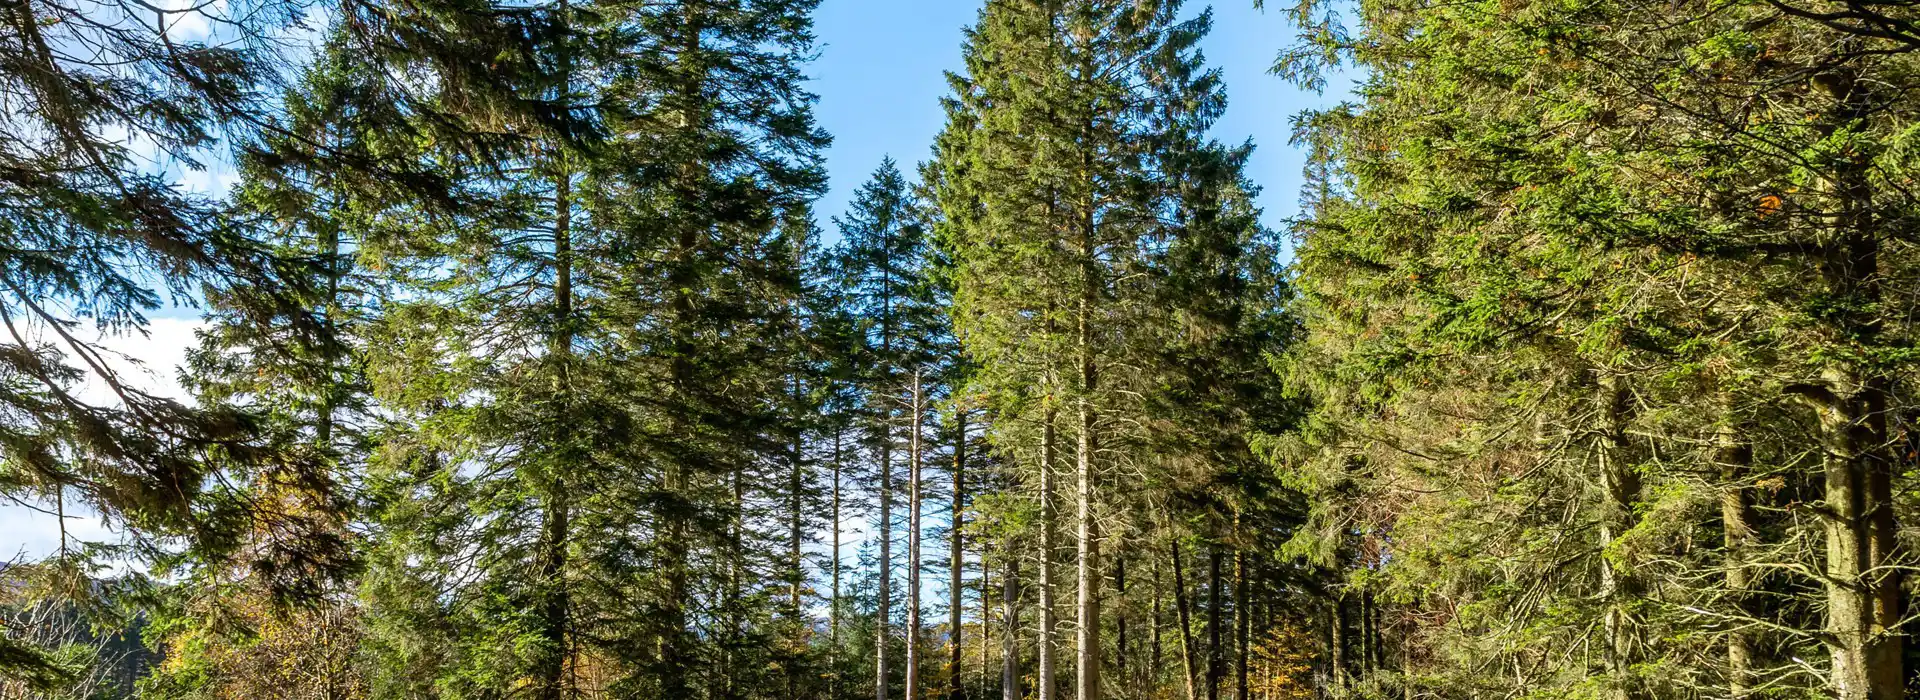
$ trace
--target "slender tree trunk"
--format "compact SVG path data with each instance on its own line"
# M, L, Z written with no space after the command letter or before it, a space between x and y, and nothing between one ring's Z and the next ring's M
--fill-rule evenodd
M1635 509L1641 494L1641 478L1628 459L1625 426L1631 410L1632 393L1625 380L1610 373L1602 376L1600 385L1605 431L1600 440L1598 453L1607 500L1600 533L1602 551L1611 549L1615 540L1636 525ZM1620 700L1634 700L1644 697L1643 685L1631 675L1639 644L1639 624L1631 610L1632 602L1641 596L1643 587L1629 566L1620 563L1621 554L1607 551L1601 570L1602 592L1609 605L1605 619L1608 642L1605 658L1614 696Z
M831 561L830 566L831 596L829 608L828 677L829 687L828 700L839 700L841 696L841 669L839 635L841 623L841 570L842 466L842 429L835 427L832 460L831 523Z
M1375 674L1386 668L1386 658L1383 629L1381 616L1382 612L1379 600L1369 591L1366 598L1371 617L1372 640L1369 644L1373 654L1371 664Z
M1115 675L1123 685L1128 681L1128 619L1126 614L1128 607L1127 597L1126 557L1118 554L1115 558L1114 574L1116 590L1119 601L1115 607L1116 641L1114 664ZM1124 550L1124 545L1117 551Z
M564 676L567 651L567 622L570 616L570 595L565 581L570 537L570 496L563 471L566 465L558 465L548 479L549 492L544 495L543 517L545 528L541 537L539 583L541 590L540 625L542 645L535 696L541 700L558 700L564 695ZM555 211L554 228L555 263L554 310L557 332L551 341L560 372L555 381L563 412L571 412L569 369L572 352L571 319L572 315L571 174L563 166L556 175L554 198ZM567 418L562 416L555 439L562 460L572 456Z
M1156 557L1148 557L1153 574L1152 581L1151 617L1149 625L1149 652L1147 663L1140 673L1142 677L1140 687L1151 687L1159 682L1161 667L1164 659L1162 633L1164 616L1162 599L1164 595L1162 584L1161 566L1155 561Z
M981 698L991 698L990 688L992 671L991 656L994 642L992 616L994 599L992 585L991 567L983 550L981 560L981 574L978 584L981 606L979 613L981 640L976 646L979 650L979 671L974 696Z
M796 426L790 429L788 452L790 464L788 491L789 497L789 541L788 564L789 590L787 615L792 635L791 656L785 660L788 697L799 697L801 651L809 646L810 626L806 620L803 599L806 576L804 568L803 539L805 516L803 510L805 474L802 431ZM792 379L792 400L796 406L802 400L799 378Z
M1001 680L1002 700L1018 700L1022 697L1018 642L1019 621L1018 556L1009 552L1006 556L1007 570L1002 583L1002 622L1004 626L1002 640Z
M1174 579L1174 593L1178 618L1178 632L1182 658L1184 682L1187 700L1198 700L1197 675L1197 657L1192 632L1192 607L1184 571L1183 557L1177 537L1172 544L1171 557Z
M922 483L922 371L915 368L910 399L911 408L909 446L909 516L907 579L907 609L904 697L908 700L920 699L919 687L921 615L920 600L921 575Z
M745 635L742 598L744 573L744 497L741 469L735 468L729 472L728 479L732 500L727 544L727 570L725 595L723 601L723 618L725 622L725 637L723 641L722 700L731 700L741 697L739 666L736 653L743 646Z
M1348 685L1346 642L1346 632L1345 593L1341 592L1332 597L1331 601L1329 625L1329 674L1332 687L1336 696L1344 696Z
M886 700L889 693L888 645L890 641L891 587L891 493L892 489L891 456L891 427L889 421L883 420L883 436L881 440L879 473L879 522L878 529L879 543L876 602L875 693L876 700Z
M1747 559L1752 535L1752 507L1750 495L1745 484L1752 462L1752 448L1744 440L1739 429L1729 422L1720 428L1716 437L1716 460L1720 466L1722 478L1721 508L1725 554L1726 583L1733 607L1740 616L1751 616L1755 613L1749 595L1751 585ZM1735 628L1727 634L1727 662L1728 696L1734 700L1741 700L1749 696L1754 654L1744 623L1736 623Z
M1049 408L1043 428L1040 477L1041 521L1040 543L1039 624L1037 645L1038 663L1037 694L1038 700L1055 700L1054 612L1054 573L1055 525L1056 517L1054 505L1053 466L1056 448L1055 416Z
M955 405L954 412L956 433L953 456L953 478L949 541L949 700L962 700L964 696L962 671L964 590L963 585L964 561L963 518L966 495L967 419L965 408Z
M1224 655L1222 631L1224 601L1222 576L1223 556L1216 545L1210 545L1208 554L1209 618L1207 623L1209 644L1207 662L1206 692L1208 700L1218 700L1220 687L1223 676Z
M1236 685L1235 696L1236 700L1249 700L1249 655L1252 607L1246 557L1244 547L1236 547L1234 568L1236 581L1235 612L1236 634L1235 645L1237 658L1236 669Z
M1098 285L1098 274L1094 261L1092 211L1089 207L1082 239L1082 292L1077 316L1081 395L1078 400L1078 424L1076 454L1077 476L1077 560L1076 564L1077 640L1076 678L1077 700L1101 700L1102 662L1100 608L1100 554L1095 509L1096 454L1100 443L1096 433L1097 413L1090 396L1097 390L1098 376L1093 353L1092 318Z

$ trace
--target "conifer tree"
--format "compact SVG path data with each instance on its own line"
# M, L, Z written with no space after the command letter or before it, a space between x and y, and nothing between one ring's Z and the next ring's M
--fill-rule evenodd
M862 407L876 461L877 542L876 641L874 665L876 697L885 697L892 680L886 652L891 635L894 454L902 442L914 443L907 426L899 425L905 391L910 388L901 381L932 360L932 338L941 320L933 301L929 267L930 244L907 181L893 161L888 157L858 191L848 213L835 219L842 235L836 258L849 316L862 325L859 354L864 371L859 377Z
M967 76L952 79L956 89L939 154L943 168L938 194L955 242L955 325L971 358L980 363L981 386L1005 403L994 429L1000 447L1025 457L1038 485L1040 596L1040 697L1054 694L1051 642L1052 483L1062 411L1069 412L1074 439L1077 645L1075 689L1081 699L1100 698L1105 668L1104 565L1098 543L1126 535L1100 531L1121 499L1101 483L1124 472L1108 460L1149 461L1142 434L1134 433L1149 388L1185 370L1149 360L1164 342L1156 322L1162 278L1188 284L1174 293L1228 300L1223 334L1194 314L1174 314L1193 328L1209 325L1209 342L1245 343L1253 337L1238 318L1250 298L1237 290L1258 273L1245 266L1262 254L1239 168L1243 160L1202 137L1223 105L1217 75L1201 66L1194 46L1208 29L1208 15L1182 20L1179 3L990 3L969 36ZM1238 373L1257 372L1260 353L1270 347L1254 342L1232 361ZM1151 278L1128 274L1158 266L1171 271ZM1229 423L1244 445L1252 425Z
M1904 278L1904 242L1859 227L1905 219L1906 200L1862 168L1906 169L1890 138L1910 106L1861 82L1869 74L1899 86L1911 47L1895 33L1865 34L1852 21L1785 3L1728 12L1614 3L1581 10L1540 7L1493 24L1477 13L1394 5L1369 10L1364 39L1320 24L1315 41L1282 63L1310 80L1318 60L1353 58L1377 68L1363 102L1314 117L1305 133L1331 167L1302 247L1303 311L1316 339L1294 365L1318 404L1298 477L1345 503L1385 503L1417 493L1383 522L1344 522L1347 533L1414 521L1433 529L1396 528L1395 563L1455 550L1468 540L1540 543L1476 555L1455 566L1368 566L1411 588L1473 591L1474 622L1433 634L1420 648L1441 651L1421 685L1525 688L1531 693L1578 687L1617 697L1748 696L1754 676L1843 698L1901 696L1901 549L1887 538L1903 513L1885 493L1897 480L1858 438L1874 444L1904 410L1883 400L1888 356L1872 348L1906 331L1874 311L1888 281ZM1481 663L1526 665L1535 652L1500 645L1503 634L1580 640L1603 629L1597 663L1547 661L1533 675L1498 679L1465 670ZM1431 463L1512 475L1497 487L1430 471ZM1794 677L1784 664L1826 656L1819 678ZM1819 542L1795 555L1756 543ZM1726 545L1709 557L1691 549L1697 537ZM1770 506L1741 507L1766 482ZM1458 506L1468 501L1507 513L1495 519ZM1504 526L1555 536L1486 536ZM1691 634L1716 639L1714 646L1673 644ZM1811 520L1786 514L1821 502ZM1779 597L1757 606L1756 585Z

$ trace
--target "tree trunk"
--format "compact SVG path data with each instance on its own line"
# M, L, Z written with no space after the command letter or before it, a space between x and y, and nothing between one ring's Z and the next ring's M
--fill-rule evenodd
M744 547L744 526L745 508L741 469L736 468L728 473L729 487L732 495L730 524L726 546L727 562L726 586L722 609L725 622L723 644L723 657L721 693L722 700L733 700L740 697L737 652L743 645L745 637L745 626L743 610L744 559L746 555Z
M1345 593L1341 592L1332 597L1328 627L1329 633L1329 679L1335 695L1343 697L1348 686L1348 675L1347 671Z
M1041 524L1040 535L1039 626L1037 644L1038 672L1036 693L1038 700L1055 700L1054 613L1054 585L1055 513L1053 493L1053 464L1057 440L1053 411L1049 408L1043 428L1040 474Z
M976 646L979 650L979 672L975 692L975 697L986 698L991 697L990 687L992 670L990 657L994 643L992 619L993 603L991 569L983 550L981 561L981 574L978 584L981 606L979 614L981 638Z
M1722 478L1721 508L1725 554L1726 586L1737 615L1749 617L1756 615L1750 595L1751 584L1747 560L1753 535L1751 498L1745 482L1752 464L1752 450L1735 426L1728 422L1720 428L1716 437L1716 460L1720 466ZM1736 622L1734 629L1727 634L1727 660L1728 696L1734 700L1741 700L1749 696L1754 653L1744 623Z
M1224 601L1222 575L1223 557L1216 545L1209 545L1209 608L1208 631L1209 645L1207 663L1207 700L1218 700L1220 687L1224 672L1224 653L1222 631Z
M1178 539L1172 542L1171 558L1174 577L1174 593L1178 618L1178 633L1181 650L1185 690L1187 700L1198 700L1197 675L1197 657L1192 632L1192 607L1184 572L1183 560Z
M1622 563L1622 553L1609 551L1618 538L1637 524L1635 509L1641 495L1641 478L1628 459L1625 426L1632 408L1632 394L1626 380L1608 372L1600 378L1600 397L1605 425L1597 449L1606 499L1599 536L1604 559L1600 568L1603 597L1609 602L1604 621L1608 640L1605 659L1614 697L1620 700L1635 700L1645 696L1643 686L1632 674L1639 643L1639 624L1630 606L1642 593L1642 586L1629 565Z
M1235 671L1236 675L1236 685L1235 696L1236 700L1249 700L1249 673L1251 621L1252 608L1245 550L1237 547L1234 555L1235 559L1236 596L1235 622L1236 626L1235 645L1237 660Z
M691 525L684 506L690 498L690 474L680 458L669 457L664 465L663 486L666 493L660 518L665 524L662 548L666 581L659 632L659 680L663 700L679 700L693 696L687 682L689 668L693 668L695 636L689 628ZM695 396L696 373L691 359L698 354L689 328L696 314L697 302L694 292L702 230L695 222L681 222L676 233L675 262L669 274L676 328L672 335L671 372L673 391L680 398ZM683 72L676 88L686 105L681 116L684 129L701 129L705 120L693 97L702 93L703 76L698 74L704 20L695 5L683 7L682 43L676 69ZM673 188L690 197L698 191L698 163L690 159L681 161ZM697 425L674 426L682 434L695 434ZM676 413L672 420L676 423L687 419Z
M949 563L949 670L949 700L962 700L964 696L962 676L963 642L962 633L964 596L963 579L964 556L963 519L966 490L965 476L967 437L966 409L956 405L954 410L956 434L953 457L953 480L950 524Z
M1001 677L1002 700L1021 700L1021 675L1018 650L1019 612L1018 603L1018 556L1010 553L1006 555L1007 571L1003 579L1002 606L1002 621L1003 625Z
M1153 557L1149 557L1153 574L1152 581L1151 618L1149 624L1149 651L1147 663L1141 673L1141 687L1151 687L1157 683L1160 676L1159 672L1163 659L1162 629L1164 617L1162 607L1163 590L1160 566Z
M909 517L907 577L907 626L905 632L905 679L903 696L908 700L920 699L919 687L921 614L920 603L921 566L922 456L922 371L916 367L910 396L909 477Z
M842 430L835 427L832 458L831 527L831 562L830 566L831 596L829 610L828 679L829 687L828 700L841 699L840 679L839 638L841 606L841 550L842 484L841 480L842 462Z
M1381 617L1382 613L1378 598L1368 591L1366 597L1366 603L1370 612L1370 618L1371 640L1369 644L1372 654L1370 662L1373 672L1378 673L1386 668L1386 657Z
M570 595L565 581L570 537L570 497L563 472L565 465L557 465L547 481L549 490L544 496L543 517L545 525L540 544L540 627L542 643L535 697L541 700L558 700L564 693L563 680L567 650L567 623L570 616ZM551 343L561 370L555 381L562 413L571 411L568 370L572 353L571 319L572 315L571 175L563 166L555 179L554 245L555 249L554 313L557 331ZM555 440L559 455L564 459L572 454L568 444L572 437L565 426L570 424L563 414Z
M1127 600L1126 557L1116 555L1114 572L1116 590L1119 601L1115 608L1116 640L1114 661L1115 675L1123 685L1128 681L1128 637Z
M1078 424L1076 454L1077 477L1077 560L1076 564L1077 640L1076 678L1077 700L1101 700L1102 662L1100 610L1100 554L1094 501L1096 472L1095 457L1100 443L1095 429L1098 417L1091 397L1097 389L1098 377L1094 356L1092 318L1099 283L1095 260L1093 210L1090 202L1086 216L1081 243L1081 294L1077 317L1077 339L1081 395L1078 399Z
M1077 459L1079 476L1077 525L1078 555L1076 576L1077 602L1077 643L1076 676L1077 700L1101 700L1101 673L1099 548L1093 510L1094 489L1093 452L1097 447L1097 440L1092 433L1094 420L1092 409L1083 398L1080 407L1080 430Z
M804 568L803 540L805 519L804 503L805 468L802 442L804 435L797 426L791 429L788 450L790 465L788 490L789 496L789 541L788 564L789 590L787 615L792 637L792 652L783 661L786 670L787 696L800 697L801 650L809 648L811 626L806 619L803 599L806 576ZM797 406L802 399L799 378L792 379L792 399Z
M1884 632L1897 620L1901 604L1898 577L1874 569L1892 555L1892 537L1890 471L1890 460L1875 452L1885 443L1884 400L1819 389L1803 390L1813 397L1820 416L1825 450L1825 508L1822 513L1826 532L1827 621L1834 695L1842 700L1880 700L1903 697L1899 637ZM1844 378L1828 378L1832 385L1846 387ZM1873 393L1874 389L1853 389L1860 394Z
M1825 455L1826 586L1832 691L1840 700L1887 700L1904 697L1903 638L1896 629L1904 613L1892 495L1892 460L1885 450L1890 436L1886 420L1888 385L1852 361L1836 360L1823 370L1819 384L1800 392L1819 412ZM1828 298L1838 311L1829 322L1836 334L1867 346L1876 344L1882 326L1874 311L1884 302L1879 259L1882 222L1875 221L1869 156L1851 148L1833 161L1815 191L1827 198L1820 206L1828 212L1818 265ZM1831 105L1832 113L1817 126L1828 137L1854 127L1868 115L1872 97L1849 66L1818 76L1813 84Z
M889 676L888 651L891 605L891 492L892 488L891 457L891 433L889 421L883 419L879 471L879 522L877 530L879 541L877 565L875 675L875 700L886 700L889 694L888 681Z

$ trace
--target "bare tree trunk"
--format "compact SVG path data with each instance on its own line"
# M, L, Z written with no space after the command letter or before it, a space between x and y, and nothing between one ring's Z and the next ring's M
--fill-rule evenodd
M1001 678L1002 700L1018 700L1022 697L1020 683L1021 677L1018 648L1019 613L1018 602L1018 556L1009 552L1007 556L1007 572L1003 579L1002 606L1002 620L1003 624Z
M1152 583L1151 618L1149 626L1149 652L1147 663L1140 674L1142 678L1141 687L1149 687L1158 682L1160 669L1163 661L1163 651L1162 630L1164 617L1162 607L1163 590L1160 565L1156 562L1154 557L1149 557L1153 574Z
M1333 596L1331 602L1329 625L1329 672L1331 685L1336 696L1344 696L1348 683L1346 651L1346 630L1345 595L1344 591Z
M921 570L922 443L923 417L922 394L922 370L915 368L910 399L911 408L909 446L909 493L907 585L908 608L905 635L905 673L904 696L907 700L919 700L920 634L922 625L920 604Z
M1386 658L1379 600L1370 592L1366 592L1366 602L1370 612L1371 621L1370 625L1372 637L1369 646L1372 652L1371 665L1373 672L1378 673L1386 668Z
M879 521L878 530L879 542L876 602L875 693L876 700L885 700L888 696L888 682L889 674L887 649L890 635L891 593L891 498L892 484L891 461L891 432L890 424L885 429L880 448Z
M1235 645L1237 658L1236 669L1236 685L1235 696L1236 700L1249 700L1249 655L1252 607L1246 557L1244 548L1236 547L1234 564L1236 581L1235 610L1236 636Z
M991 696L990 687L992 670L990 657L994 643L992 617L993 604L991 567L983 550L981 560L981 574L978 585L981 605L979 612L981 639L976 646L979 650L979 671L975 693L976 697L987 698Z
M788 558L789 594L787 614L792 635L792 649L797 650L782 663L786 668L787 693L788 697L798 697L800 681L799 652L810 645L809 633L811 626L807 622L803 605L804 584L806 580L803 544L805 517L803 509L805 476L802 430L795 428L791 430L789 450L790 468L788 489L789 497L789 547ZM792 381L792 399L797 405L801 398L800 381L796 376Z
M954 411L956 434L953 457L953 475L949 553L949 700L962 700L964 696L962 675L963 641L962 635L964 594L963 583L964 561L963 519L966 490L965 474L966 470L967 426L966 409L956 405Z
M1632 393L1626 381L1615 374L1606 373L1599 379L1604 427L1597 450L1607 499L1600 529L1601 548L1606 552L1623 533L1636 525L1635 507L1641 497L1641 477L1628 460L1625 427L1632 409ZM1603 597L1609 601L1605 619L1608 642L1605 658L1614 697L1620 700L1633 700L1644 697L1643 685L1631 675L1639 644L1639 623L1632 615L1631 602L1642 594L1642 586L1629 567L1621 563L1619 553L1607 552L1600 568Z
M1054 574L1055 524L1056 518L1053 494L1053 465L1056 448L1055 416L1051 409L1047 413L1043 429L1040 476L1041 522L1040 541L1039 611L1040 617L1037 643L1038 673L1036 693L1038 700L1055 700L1055 677L1054 634L1055 628L1054 603Z
M1738 615L1751 616L1750 583L1747 558L1752 536L1752 503L1745 483L1752 463L1752 450L1734 424L1725 423L1716 434L1716 460L1720 465L1723 485L1721 500L1727 589ZM1753 651L1744 624L1736 623L1736 627L1727 634L1728 696L1734 700L1741 700L1749 695L1753 664Z
M1077 525L1078 555L1076 576L1077 602L1077 643L1076 676L1077 700L1101 700L1100 590L1098 534L1093 512L1094 484L1093 452L1097 449L1097 440L1093 434L1094 414L1084 398L1080 407L1080 430L1077 459L1079 476Z
M1119 601L1115 609L1115 618L1117 635L1114 661L1115 675L1124 685L1128 680L1128 636L1127 601L1126 556L1115 556L1115 584Z
M1097 389L1098 377L1094 356L1092 318L1099 283L1094 254L1093 210L1089 204L1081 241L1081 295L1077 317L1080 387L1076 457L1078 478L1077 491L1077 560L1076 564L1077 640L1076 678L1077 700L1101 700L1102 662L1100 608L1100 553L1094 501L1096 473L1095 459L1100 443L1095 431L1098 418L1091 396Z
M832 521L830 578L831 582L831 596L829 610L828 676L829 684L828 700L839 700L841 696L840 682L841 678L839 635L841 623L841 570L842 466L842 430L837 426L834 431L832 471L831 515Z
M1208 556L1209 593L1208 648L1206 688L1208 700L1218 700L1221 681L1223 677L1224 653L1221 629L1225 596L1223 595L1222 574L1223 557L1216 545L1210 545Z
M745 507L741 469L737 467L727 474L732 497L732 510L726 547L727 563L726 587L722 611L724 622L723 657L724 663L720 671L723 678L721 696L722 700L731 700L741 697L736 651L742 647L745 636L745 624L743 610L744 559L746 554L744 546L744 527Z
M1174 592L1178 619L1178 632L1183 664L1185 690L1187 700L1198 700L1197 675L1197 658L1192 632L1192 607L1185 577L1183 559L1177 537L1172 544L1171 556L1174 578Z

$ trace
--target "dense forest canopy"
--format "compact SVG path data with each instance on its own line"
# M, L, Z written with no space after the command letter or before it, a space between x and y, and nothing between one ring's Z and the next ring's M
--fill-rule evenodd
M1284 112L1309 163L1297 213L1279 230L1262 224L1249 144L1215 139L1229 88L1201 50L1214 15L1179 0L986 0L969 27L924 161L878 161L843 211L820 211L828 143L807 84L818 0L365 0L154 5L137 0L6 0L0 15L0 485L8 505L48 511L61 530L55 551L0 567L0 698L319 699L821 698L1296 700L1306 698L1900 698L1920 686L1913 570L1919 481L1920 255L1920 7L1901 0L1325 2L1266 8L1296 29L1272 45L1274 74L1308 90L1362 76L1334 107ZM126 377L101 334L139 334L170 303L205 312L175 400ZM156 162L232 161L239 183L222 195L187 189ZM74 503L122 535L98 542L65 530Z

